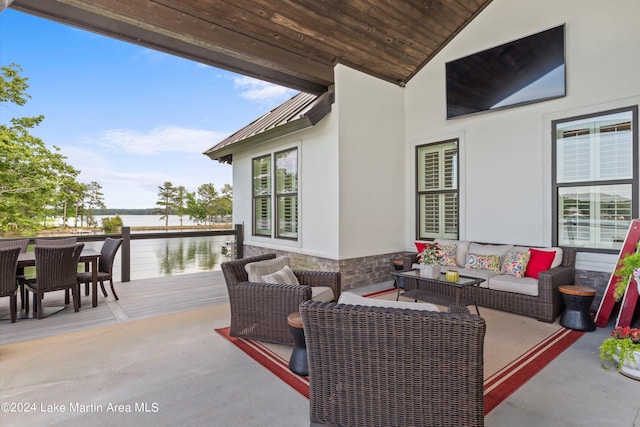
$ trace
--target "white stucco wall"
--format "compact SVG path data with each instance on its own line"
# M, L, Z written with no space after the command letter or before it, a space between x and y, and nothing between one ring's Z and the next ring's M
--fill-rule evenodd
M338 125L337 114L333 111L313 127L233 154L233 223L243 223L245 228L245 244L294 252L337 260L339 249L338 179ZM252 236L251 160L255 157L295 146L299 148L299 202L300 206L299 241L293 241L278 239L269 239Z
M404 90L398 86L363 74L338 64L335 70L336 88L336 105L339 116L339 168L340 182L339 199L340 209L339 239L340 243L339 258L346 259L403 250L405 229L404 176Z
M457 136L461 138L461 188L461 238L476 241L514 243L526 245L549 245L551 241L551 120L640 103L640 95L640 0L621 0L606 2L595 0L541 0L534 2L522 0L494 0L489 6L407 84L405 91L406 131L405 182L407 207L405 222L410 225L405 236L407 248L412 248L415 237L415 170L414 147L419 144ZM557 26L566 23L566 60L567 96L558 99L446 121L445 78L445 63L458 58ZM597 258L587 257L591 268L606 271L610 266L598 266ZM605 264L613 262L611 256L599 258Z

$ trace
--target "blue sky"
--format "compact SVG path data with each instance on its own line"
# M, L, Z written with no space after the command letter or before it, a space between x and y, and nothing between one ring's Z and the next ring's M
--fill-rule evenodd
M0 106L0 123L7 123L11 117L29 117L43 114L46 120L31 133L50 146L60 147L69 164L81 171L78 180L85 183L97 180L102 186L107 208L146 208L156 206L158 186L168 181L194 192L200 184L213 183L218 190L226 183L232 184L231 166L210 159L201 153L294 95L295 91L64 25L8 9L0 13L0 65L18 64L23 68L22 77L28 77L30 101L24 106Z

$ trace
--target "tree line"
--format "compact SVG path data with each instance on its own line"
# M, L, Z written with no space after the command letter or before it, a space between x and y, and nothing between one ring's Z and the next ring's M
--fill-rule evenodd
M161 214L161 219L165 219L165 226L168 226L169 215L177 215L180 220L180 225L182 225L184 216L188 216L193 221L197 224L212 225L217 219L230 215L232 211L232 187L228 184L224 184L219 194L213 183L204 184L199 186L196 191L190 192L183 186L175 186L169 181L158 187L158 200L156 203L155 213Z

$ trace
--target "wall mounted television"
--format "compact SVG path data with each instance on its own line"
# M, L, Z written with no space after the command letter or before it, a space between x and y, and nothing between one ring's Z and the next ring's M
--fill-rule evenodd
M489 49L446 63L446 87L447 119L493 110L502 109L565 96L565 24Z

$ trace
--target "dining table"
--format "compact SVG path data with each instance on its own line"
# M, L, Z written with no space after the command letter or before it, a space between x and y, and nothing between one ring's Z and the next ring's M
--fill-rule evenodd
M79 260L79 264L85 264L85 266L90 265L92 276L91 282L92 284L92 306L97 308L98 301L97 296L98 274L98 261L101 254L99 251L89 248L84 248L81 253ZM18 268L25 267L32 267L36 265L35 252L24 252L19 254L18 263Z

